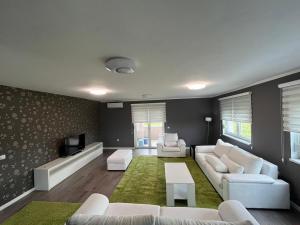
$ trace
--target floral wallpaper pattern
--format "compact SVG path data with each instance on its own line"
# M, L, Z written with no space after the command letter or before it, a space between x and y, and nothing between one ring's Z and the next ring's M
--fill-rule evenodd
M64 96L13 88L5 86L0 86L0 155L6 154L6 159L0 161L0 206L33 187L33 168L40 166L59 157L58 153L58 149L64 137L75 134L86 133L86 144L96 141L100 141L100 111L101 103L99 102Z

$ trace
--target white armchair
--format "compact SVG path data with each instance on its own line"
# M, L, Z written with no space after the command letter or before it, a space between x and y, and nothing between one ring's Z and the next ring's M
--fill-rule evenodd
M157 151L158 157L186 157L186 144L184 140L182 139L178 139L178 134L176 133L165 133L163 137L160 138L157 144Z

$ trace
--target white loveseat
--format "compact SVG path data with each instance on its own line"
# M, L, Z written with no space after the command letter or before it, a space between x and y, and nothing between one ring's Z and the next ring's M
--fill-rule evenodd
M195 208L183 207L161 207L157 205L142 204L122 203L110 203L107 197L103 195L94 193L90 196L81 206L74 214L73 216L80 215L94 215L117 216L129 216L148 215L152 215L156 217L168 217L182 219L195 219L209 221L225 221L229 222L250 221L254 225L260 225L255 219L240 202L236 201L225 201L219 205L218 209Z
M289 184L281 179L278 179L278 167L275 165L254 155L228 143L224 143L219 138L217 145L205 146L196 146L195 153L195 160L208 178L214 187L224 200L238 200L247 208L263 208L286 209L290 209L290 197Z
M157 145L157 153L158 157L186 157L186 144L184 140L178 138L178 134L176 133L165 133L164 136L159 139Z

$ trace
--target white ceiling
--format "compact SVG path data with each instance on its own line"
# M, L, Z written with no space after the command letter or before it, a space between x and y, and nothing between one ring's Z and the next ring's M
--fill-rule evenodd
M150 99L186 98L214 96L300 67L300 0L253 0L249 1L233 0L100 0L28 0L24 1L10 0L0 0L0 84L41 91L104 101L119 100L140 100L143 94L151 94ZM106 58L113 56L122 56L134 58L138 65L135 74L120 76L106 71L103 62ZM87 93L85 88L100 87L111 90L106 96L95 97ZM205 89L196 91L188 90L184 85L196 81L202 81L210 83Z

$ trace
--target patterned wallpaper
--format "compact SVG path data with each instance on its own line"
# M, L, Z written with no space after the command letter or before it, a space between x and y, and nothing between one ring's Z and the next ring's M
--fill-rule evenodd
M61 143L63 137L76 134L86 133L86 144L96 141L100 141L100 113L101 103L82 99L51 94L31 91L3 86L0 85L0 155L5 154L7 159L0 161L0 206L33 187L33 169L58 157L58 147Z

